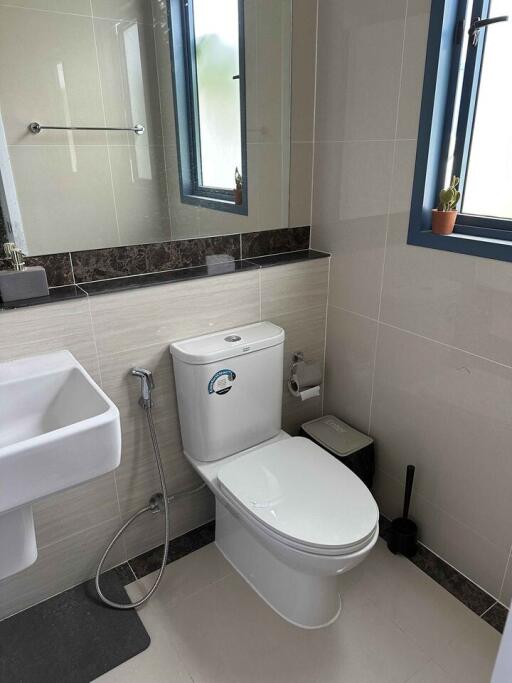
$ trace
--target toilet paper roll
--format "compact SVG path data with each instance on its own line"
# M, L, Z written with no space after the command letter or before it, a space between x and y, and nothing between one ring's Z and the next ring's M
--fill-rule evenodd
M320 395L320 386L322 377L321 368L319 363L307 363L303 361L299 361L292 366L290 378L288 384L290 393L303 401L316 396Z
M309 399L320 395L320 386L318 385L313 387L312 387L303 391L299 392L299 396L302 402Z

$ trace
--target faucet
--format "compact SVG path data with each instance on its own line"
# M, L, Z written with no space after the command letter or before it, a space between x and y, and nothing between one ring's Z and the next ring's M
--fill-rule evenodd
M152 372L146 369L137 367L132 369L131 374L140 378L141 382L141 395L139 399L139 404L146 409L152 407L152 401L151 394L155 385L154 382Z

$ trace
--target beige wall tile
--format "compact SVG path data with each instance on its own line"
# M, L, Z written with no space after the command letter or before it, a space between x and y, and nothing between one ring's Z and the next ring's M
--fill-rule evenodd
M152 24L152 17L151 4L149 0L91 0L92 4L93 16L98 17L119 20L123 20L136 21L149 24Z
M87 301L83 299L70 303L54 304L38 307L23 308L0 312L0 361L14 360L18 358L42 354L65 349L70 351L94 378L95 380L100 381L99 367Z
M327 290L329 259L321 259L308 263L301 263L273 268L264 268L261 272L261 319L271 319L275 316L286 313L290 314L299 311L320 306L325 303Z
M388 212L390 196L393 154L393 143L380 141L357 141L341 143L317 143L315 152L314 175L313 219L314 225L352 219L385 216ZM313 238L322 244L322 233L313 227Z
M313 140L314 124L316 45L317 0L293 0L292 70L292 97L291 136L292 142L308 142Z
M266 318L285 329L283 401L283 411L282 418L283 429L293 435L297 434L302 423L320 416L322 409L322 400L321 396L303 402L289 393L287 383L293 353L302 351L306 362L319 362L323 368L325 344L326 305L323 305L294 312L271 316Z
M313 147L313 143L292 143L291 148L290 175L289 214L289 227L297 227L311 224L311 203L312 197Z
M408 0L407 9L405 38L397 128L397 138L417 138L422 91L428 31L430 15L431 0Z
M204 489L198 493L182 499L172 504L171 511L171 537L174 538L202 525L214 518L215 514L214 498L209 489ZM164 519L162 514L154 515L147 513L131 526L127 531L125 537L126 550L128 559L132 558L163 543L164 537Z
M37 542L39 549L107 521L116 519L120 521L114 476L113 472L48 497L35 503L33 509Z
M11 163L16 181L16 188L25 228L29 255L52 253L62 251L64 244L76 250L120 245L112 187L109 158L106 146L81 145L76 147L19 145L10 148ZM49 207L58 207L58 210L49 210Z
M93 576L103 551L117 529L120 519L116 518L41 549L36 563L27 569L0 582L0 619L28 607L87 580ZM126 558L120 546L113 549L107 568L123 562Z
M375 319L378 318L385 252L386 230L386 216L373 217L347 220L321 225L321 238L314 240L315 246L327 249L326 245L330 243L334 252L331 258L331 270L329 296L329 304ZM316 230L314 234L318 236L320 231Z
M498 596L500 600L505 606L509 607L512 600L512 561L510 556L509 556L507 565L507 569L500 592Z
M7 6L49 11L62 12L90 16L91 12L90 0L0 0L0 6Z
M113 132L108 134L109 143L113 145L126 144L137 147L163 144L158 81L156 74L155 42L152 27L131 22L94 19L94 27L106 121L109 126L130 127L136 124L145 125L145 133L139 136L132 133Z
M94 327L100 356L161 342L165 344L173 340L252 322L259 319L258 272L248 272L148 288L91 298L91 308Z
M336 415L361 431L368 433L377 325L375 321L329 306L328 314L324 401L324 413Z
M293 436L298 435L302 424L310 420L320 417L322 414L322 396L309 399L303 402L289 394L287 390L283 393L283 406L282 427L284 431Z
M325 302L321 305L289 313L285 312L264 317L268 320L283 328L285 332L284 359L285 371L289 366L292 360L292 354L299 351L304 353L305 360L320 361L323 365L325 345L326 307Z
M100 87L91 19L75 15L50 12L41 12L9 7L0 7L0 96L2 103L2 116L8 143L36 146L54 144L68 146L69 138L65 131L45 131L39 135L34 135L27 131L28 124L35 120L47 125L70 125L81 126L104 125ZM73 136L75 145L100 144L105 140L105 133L82 132Z
M512 530L508 521L512 513L509 484L512 473L512 463L509 456L512 427L507 398L512 390L512 370L496 364L381 324L378 343L371 425L370 430L377 440L380 468L397 480L403 479L407 463L414 462L418 469L416 491L460 525L464 525L506 554L512 542ZM481 552L477 547L472 553Z
M381 319L386 322L508 365L512 365L512 300L510 294L512 290L512 276L508 263L446 252L410 246L406 244L407 224L407 215L402 214L391 218L387 249L381 312Z
M374 139L393 139L395 131L405 17L406 0L391 0L385 3L376 3L371 0L348 0L342 3L337 0L320 0L319 5L318 29L316 135L318 141Z
M265 143L284 144L290 142L282 137L287 128L283 128L283 111L289 120L290 100L290 70L291 48L290 42L291 10L291 2L284 0L269 3L256 0L246 0L244 5L245 19L246 83L247 121L248 142L253 143Z
M249 193L252 186L252 200L250 193L247 201L251 201L256 211L257 219L256 230L274 229L288 226L289 220L289 167L290 161L289 144L271 144L260 144L248 145L248 154L254 155L255 160L256 174L252 183L249 179Z
M169 26L167 8L167 3L160 0L151 0L153 9L153 23L156 64L161 112L161 121L164 144L169 146L176 145L176 136L174 114L174 103L170 47Z
M134 146L112 146L109 151L110 156L117 216L119 228L119 240L121 245L165 241L171 239L171 231L166 182L166 175L163 148L158 147Z

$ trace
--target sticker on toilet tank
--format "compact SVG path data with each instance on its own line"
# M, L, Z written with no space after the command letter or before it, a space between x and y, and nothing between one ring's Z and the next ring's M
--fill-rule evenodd
M222 369L215 373L208 383L208 393L211 394L215 393L219 395L227 394L231 389L237 375L231 369Z

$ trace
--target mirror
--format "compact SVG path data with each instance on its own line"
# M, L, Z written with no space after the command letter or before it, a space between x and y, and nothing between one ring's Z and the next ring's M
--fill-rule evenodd
M16 6L0 5L0 200L5 228L0 217L0 237L13 239L28 256L290 227L289 213L298 214L290 197L292 37L292 0L93 0L59 3L57 12L54 0L25 0ZM304 93L298 93L304 108Z

